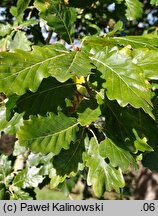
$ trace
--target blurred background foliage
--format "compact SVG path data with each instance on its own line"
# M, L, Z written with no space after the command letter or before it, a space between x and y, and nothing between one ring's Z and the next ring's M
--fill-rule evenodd
M70 0L68 1L64 1L64 3L71 7L72 6L77 7L77 19L75 23L75 39L77 44L79 39L86 35L102 35L112 30L117 21L121 20L123 23L123 27L122 31L118 33L120 36L131 35L141 35L148 32L157 32L158 24L158 7L152 6L148 0L141 0L142 6L142 13L138 19L131 20L127 19L126 15L126 7L123 1L99 0L98 1L92 0L87 1L83 0L79 1ZM57 190L51 190L46 186L41 190L36 188L37 199L77 199L81 199L96 198L91 188L86 185L83 175L76 178L61 185L62 192ZM52 43L59 39L57 34L52 32L46 24L46 23L41 20L38 24L33 27L27 27L26 31L27 35L31 42L35 44L43 44ZM121 194L117 194L116 192L106 192L102 198L103 199L133 199L133 195L135 190L136 184L136 179L137 173L135 174L129 171L125 176L126 185ZM8 23L12 25L15 20L13 16L10 12L10 9L16 6L17 0L1 0L0 5L0 23ZM30 6L23 15L23 19L26 20L30 18L39 20L38 12L36 8ZM33 1L30 1L30 5L33 6ZM71 191L70 195L67 194Z
M142 10L141 10L136 13L140 12L138 19L131 20L127 19L126 14L127 7L123 1L100 0L96 1L94 0L82 1L78 1L70 0L68 1L64 1L65 3L68 2L68 6L73 6L78 8L77 13L77 19L75 24L76 26L75 38L78 39L86 35L91 35L96 34L101 35L112 30L117 21L121 20L123 23L123 30L120 32L121 36L128 35L140 35L147 31L148 32L152 31L157 30L158 20L157 13L158 15L158 9L155 5L151 6L150 1L144 0L140 0L142 6ZM0 23L13 23L14 20L12 14L8 11L10 11L11 7L16 6L17 0L2 0L0 3ZM37 24L35 28L31 28L31 27L27 29L27 33L34 36L34 43L45 43L44 37L48 36L49 28L45 25L41 24L39 27ZM37 8L31 7L24 12L23 16L24 20L30 18L39 19ZM56 34L54 38L56 41ZM32 5L33 1L29 4ZM42 29L42 35L41 32L41 27Z

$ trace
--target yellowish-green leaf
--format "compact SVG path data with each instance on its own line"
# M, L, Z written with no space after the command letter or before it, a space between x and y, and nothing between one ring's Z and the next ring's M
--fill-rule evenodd
M112 140L107 137L106 138L106 139L100 143L99 148L100 155L105 158L107 158L108 157L112 166L116 167L120 167L123 171L127 171L130 165L131 166L135 168L136 168L136 162L134 158L130 153L130 152L116 145Z
M147 138L145 137L141 139L137 133L138 132L134 129L132 130L136 138L135 142L134 140L134 145L136 149L135 153L139 152L137 151L146 152L144 151L151 152L155 150L150 146L147 144Z

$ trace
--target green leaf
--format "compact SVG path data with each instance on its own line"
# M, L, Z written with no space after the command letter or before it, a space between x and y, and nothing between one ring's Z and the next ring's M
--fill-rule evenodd
M135 153L139 152L137 151L146 152L150 152L154 151L152 147L147 144L147 139L145 136L142 140L137 133L138 132L134 129L132 130L136 138L135 142L134 143L135 149L136 147L136 152Z
M89 98L85 100L82 100L77 110L78 118L79 123L83 126L89 125L93 122L94 122L98 119L101 114L101 111L99 105L98 107L98 103L96 99L92 97Z
M151 34L147 34L145 35L137 36L133 36L115 37L102 37L90 36L85 37L84 42L83 40L84 45L87 45L94 49L94 46L96 50L96 48L100 48L97 50L103 50L106 46L113 48L115 44L116 45L122 48L122 46L132 45L130 46L133 48L145 48L154 49L156 50L158 46L158 39L157 35ZM110 32L107 34L111 34Z
M3 24L0 23L0 36L3 37L9 34L10 34L11 30L12 29L10 24L9 23Z
M21 15L28 6L31 1L32 0L18 0L17 5L17 14L18 16Z
M143 12L142 7L142 2L141 4L139 0L125 0L126 4L125 2L126 7L127 5L126 16L128 20L132 20L136 19L141 18Z
M147 49L143 48L145 49L141 48L143 49L135 49L133 52L133 62L142 68L145 74L145 77L150 80L158 80L158 75L157 71L158 65L157 60L158 56L158 52L155 50L150 50L146 48Z
M32 52L26 52L21 50L17 50L12 53L0 53L0 91L7 94L11 94L15 93L18 95L22 95L28 90L33 91L31 92L36 92L42 80L47 77L51 76L55 77L58 81L63 82L67 81L70 78L75 75L80 77L81 75L86 76L89 74L92 67L88 58L88 54L85 50L76 52L70 52L65 49L63 45L57 44L55 45L50 45L42 47L34 46Z
M123 26L123 22L119 21L115 24L115 25L113 30L107 33L106 35L110 37L111 36L112 36L118 31L122 30Z
M30 51L31 49L31 42L27 39L26 34L26 33L21 31L17 31L13 39L14 40L11 40L8 47L10 51L12 51L16 49L18 49L26 51Z
M107 137L106 136L105 140L100 143L99 147L99 151L100 155L104 158L106 158L108 157L110 161L110 164L114 167L120 167L123 171L123 172L127 171L130 166L134 167L135 168L137 167L136 162L132 155L131 156L130 152L116 145L112 140Z
M38 166L43 164L44 165L50 163L48 162L52 162L53 154L51 153L44 155L46 154L38 153L32 153L32 151L29 155L26 163L26 167Z
M73 143L71 143L69 148L68 150L62 149L60 153L57 156L53 157L53 162L54 168L55 168L58 175L63 175L61 176L68 175L72 172L76 173L78 169L78 164L82 162L82 154L84 150L83 134L80 134L79 138Z
M9 11L12 15L13 17L17 17L18 16L17 11L17 7L13 6L11 6Z
M21 188L14 186L12 186L12 193L10 197L10 200L32 200L33 198L33 197L29 195L30 194L22 190L21 189Z
M115 102L117 101L110 101L106 99L104 102L105 106L104 110L102 114L102 115L106 117L105 122L106 132L106 136L111 140L118 146L134 154L136 151L136 149L134 145L136 138L132 131L133 127L137 131L140 137L147 137L149 145L153 147L153 148L157 145L158 133L157 135L158 126L156 122L143 112L144 111L139 109L135 109L132 107L125 107L123 108L119 106L120 105Z
M50 184L50 189L56 188L60 182L60 176L56 174L56 169L52 168L49 173L49 178L51 179Z
M31 19L24 21L19 25L17 26L21 29L22 28L23 29L27 27L36 25L40 22L39 21L34 19Z
M78 176L74 176L76 177L72 177L69 179L65 179L65 181L58 185L58 188L66 195L64 196L69 196L69 195L72 191L72 190L75 186L77 182L78 178Z
M0 183L4 183L6 187L8 184L9 186L9 184L13 178L13 175L11 175L12 169L11 162L12 161L8 160L8 156L2 154L1 156L0 154Z
M158 37L156 35L152 34L146 34L148 35L136 36L130 36L118 37L110 38L110 41L120 46L124 45L125 46L130 44L132 47L133 48L140 48L142 47L152 49L157 49L158 45Z
M62 109L63 111L66 110L66 99L70 100L71 101L73 97L75 90L75 86L73 82L72 81L68 81L64 83L62 83L58 82L55 78L50 77L48 78L43 80L37 92L33 93L29 91L29 92L20 97L16 104L18 112L22 112L25 111L25 117L28 117L29 115L40 114L42 115L47 113L48 112L52 112L57 113L58 108Z
M79 76L77 77L83 76L87 76L90 74L91 70L94 66L92 66L89 60L89 53L87 49L85 48L83 48L79 51L68 52L58 58L57 57L52 60L54 61L51 61L48 68L49 70L49 74L54 77L60 82L64 82L73 77L74 76ZM59 49L58 51L60 51ZM61 63L62 61L62 65ZM62 50L61 51L62 53Z
M112 51L106 54L105 53L101 51L97 53L94 57L90 57L100 72L102 72L103 76L102 76L106 81L103 85L104 88L107 89L107 97L111 100L117 100L118 103L123 107L129 104L136 108L141 108L147 113L154 119L154 115L152 113L152 108L150 87L149 83L146 83L146 81L142 74L142 71L137 65L133 64L129 56L123 55L116 50L117 51Z
M0 200L5 200L5 195L6 189L5 184L1 183L0 184Z
M19 172L14 179L14 186L21 188L33 187L37 187L41 182L42 184L42 182L44 178L40 173L41 168L38 168L34 166L33 166L26 169L25 169Z
M109 164L105 162L104 158L99 154L99 144L94 137L93 137L87 145L87 151L84 155L84 160L87 167L89 168L88 173L87 181L88 185L92 185L93 188L96 195L100 197L101 196L102 196L105 190L112 191L110 190L115 189L118 193L120 188L124 187L124 181L121 169L119 168L117 169L113 167L109 162Z
M74 23L76 20L76 10L73 8L67 7L58 0L52 0L46 3L44 0L36 0L34 4L36 8L40 11L40 16L45 20L46 20L48 25L52 27L54 31L60 35L62 39L63 39L69 43L72 43L73 39L74 29Z
M150 4L153 5L154 5L158 6L158 0L150 0Z
M96 121L101 114L100 107L95 108L97 109L86 108L84 112L80 113L79 114L79 119L78 117L79 123L83 126L90 125L91 123Z
M76 133L78 130L78 123L77 123L75 118L67 117L63 114L61 113L57 116L54 114L49 113L46 117L39 116L37 117L32 116L30 120L28 120L24 121L24 124L20 129L17 135L18 135L19 141L20 144L30 148L33 151L45 153L48 153L53 152L54 155L58 154L61 150L62 148L67 149L69 148L70 144L71 141L75 141L76 137Z
M12 96L8 96L7 101L5 104L6 110L6 120L9 121L10 121L15 113L14 107L15 109L16 102L19 98L19 96L15 94L10 95Z
M6 120L6 108L4 107L0 107L0 131L3 131L8 134L15 134L19 128L21 126L22 122L23 113L20 114L16 113L14 114L13 118L9 121Z
M26 174L25 177L24 183L23 186L24 188L31 187L37 187L39 184L40 182L41 184L44 178L40 173L40 168L38 168L34 166L28 169Z
M18 141L17 143L16 141L14 147L13 156L15 156L24 155L27 151L27 149L23 146L19 145Z
M34 47L33 51L31 52L25 52L21 50L14 51L16 52L14 53L0 53L1 64L0 67L0 91L5 92L8 94L10 94L14 92L20 95L24 94L26 91L28 89L34 92L37 91L38 88L43 78L47 77L49 76L48 71L48 66L50 63L50 61L52 61L56 58L60 58L65 55L65 51L61 53L55 50L58 46L50 46L48 47L46 46L42 48L40 47Z

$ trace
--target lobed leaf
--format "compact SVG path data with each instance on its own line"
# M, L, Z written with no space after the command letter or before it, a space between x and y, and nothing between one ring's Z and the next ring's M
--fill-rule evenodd
M6 112L7 112L5 107L0 107L0 131L3 131L8 134L15 134L19 128L21 126L22 122L23 113L20 114L16 113L14 114L13 118L9 121L6 120Z
M21 15L28 6L31 1L32 0L28 0L22 1L24 0L18 0L17 3L17 14L18 16Z
M153 118L152 109L151 95L150 90L150 86L142 75L142 71L137 65L133 64L131 60L128 56L124 55L123 55L116 50L105 54L105 52L99 51L94 57L90 57L98 69L104 75L102 76L106 81L103 85L104 88L107 89L107 97L111 100L117 100L118 103L123 107L129 104L136 108L141 108Z
M61 57L66 54L64 53L60 53L56 51L51 47L47 47L40 48L42 47L34 47L33 51L31 52L27 52L20 50L16 50L15 53L0 53L0 91L4 92L7 94L11 94L15 93L19 95L21 95L25 93L28 89L34 92L37 91L38 88L40 84L43 79L44 78L49 76L47 68L51 60L58 57L62 58Z
M8 48L11 52L12 51L16 49L18 49L26 51L30 51L31 49L31 42L27 39L26 34L26 33L21 31L17 31L13 39L14 40L11 40L8 46Z
M22 190L21 189L21 188L14 186L12 186L12 193L10 197L11 200L33 200L33 198L34 197L30 196L30 194Z
M102 50L104 46L112 47L115 45L122 47L123 46L131 45L132 48L145 48L154 49L156 50L158 46L158 38L157 36L153 34L149 34L138 36L132 36L116 37L108 37L109 35L112 36L110 35L114 32L110 32L105 36L107 37L102 37L90 36L85 37L84 41L82 42L87 46L91 46L93 49L97 47ZM118 23L118 27L120 27L121 23Z
M86 108L84 112L80 113L79 114L79 119L78 117L79 122L82 126L86 126L91 124L91 123L96 121L101 114L100 107L95 108L97 109Z
M18 173L14 179L14 186L21 188L25 188L24 189L28 187L37 187L38 185L38 184L42 183L42 182L44 178L41 174L40 172L41 168L38 168L34 166L30 167L26 169L24 169Z
M118 146L126 150L135 154L136 150L136 146L134 144L136 140L136 136L135 136L132 131L134 127L137 132L139 137L147 137L150 148L156 146L157 144L158 135L157 133L158 127L156 122L140 109L133 109L135 108L129 106L125 107L120 107L118 103L115 102L117 101L109 101L107 98L105 101L105 107L103 112L102 115L107 117L106 118L105 122L106 128L106 136L111 140Z
M144 72L146 78L150 80L158 80L158 75L157 70L158 66L157 57L158 59L158 54L156 50L150 50L146 48L141 48L143 49L135 49L133 52L133 62L142 68Z
M136 149L135 153L139 152L137 151L146 152L150 152L154 151L152 147L147 144L147 138L145 137L141 139L137 133L138 132L134 129L132 130L135 136L136 140L134 141L134 145Z
M0 154L0 183L5 184L5 186L9 185L9 184L13 178L13 175L11 173L13 169L11 165L11 162L8 158L8 156L2 154L1 156Z
M100 155L104 158L106 158L108 157L110 161L110 164L114 167L119 167L121 168L123 172L127 171L130 166L134 167L135 168L137 167L136 162L134 158L130 153L130 152L116 145L112 140L107 137L105 140L100 143L99 147L99 151Z
M9 34L10 34L10 33L12 29L11 25L8 23L4 24L0 23L0 36L3 37Z
M86 51L70 52L65 49L62 45L57 44L55 45L50 45L42 47L34 46L32 52L26 52L21 50L17 50L13 53L8 53L4 52L0 53L0 91L1 91L7 94L11 94L15 93L18 95L22 95L28 90L33 91L31 92L36 92L42 80L50 76L54 77L60 82L65 82L74 75L81 76L81 75L86 76L89 74L92 67L88 58L88 54Z
M37 152L48 153L52 152L55 155L59 154L62 148L67 149L69 148L71 141L75 141L76 139L76 134L78 130L78 123L77 123L75 118L68 117L61 113L57 115L51 113L47 115L49 116L44 117L40 116L37 117L33 116L28 120L24 121L24 123L21 127L17 135L19 140L19 144L23 145L33 151Z
M48 2L43 1L45 0L36 0L34 4L36 8L40 11L40 17L41 17L48 22L46 23L53 28L53 30L61 36L61 38L69 43L72 43L72 40L74 32L74 23L76 20L76 12L74 8L67 7L59 0L51 0Z
M78 170L78 166L82 161L82 154L84 150L84 145L83 138L82 134L75 142L70 144L70 146L68 150L62 149L60 153L56 156L53 157L53 163L54 167L56 170L57 174L62 176L67 175L68 175L73 172L74 173L76 173Z
M142 7L142 3L138 0L125 0L125 5L127 6L126 15L127 19L130 20L134 20L140 18L141 18L143 11Z
M113 189L115 189L118 193L120 188L124 187L124 181L121 169L119 168L117 169L113 167L109 162L109 164L105 162L104 158L99 154L99 145L95 138L92 138L87 146L87 151L84 155L84 160L85 162L87 167L89 168L88 173L87 181L88 185L92 185L93 188L96 195L100 197L104 193L105 189L109 191L110 191Z
M158 42L157 38L158 39L156 35L152 34L146 34L148 35L136 36L130 36L118 37L114 37L110 39L110 41L120 46L122 45L125 46L130 44L132 47L133 48L140 48L142 47L152 49L156 49L158 46Z
M58 82L55 78L50 77L48 78L43 80L37 92L33 93L29 91L27 93L20 97L16 104L18 112L25 112L25 117L27 117L30 115L40 114L43 115L47 113L48 112L52 112L57 113L58 108L62 109L64 112L66 109L66 99L71 101L73 97L73 95L75 91L75 86L73 82L69 81L62 83Z

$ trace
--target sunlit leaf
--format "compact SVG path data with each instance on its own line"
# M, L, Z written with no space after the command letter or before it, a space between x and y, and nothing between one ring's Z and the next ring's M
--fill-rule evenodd
M158 0L150 0L150 4L158 6Z
M13 94L13 92L18 95L22 95L28 90L33 91L31 92L36 92L42 80L47 77L52 76L56 78L60 82L65 82L74 75L81 76L81 75L86 76L89 74L92 67L88 58L88 54L85 50L70 52L65 49L63 45L57 44L55 45L50 45L42 47L34 46L32 52L26 52L21 50L17 50L12 53L0 53L0 91L1 91L7 94Z
M29 195L30 194L24 191L20 188L15 186L12 186L12 193L10 197L11 200L32 200L33 198L33 197Z
M151 98L150 87L149 83L146 83L145 79L142 75L142 70L136 65L132 63L128 56L122 55L117 51L113 51L106 54L103 52L99 52L93 57L91 57L91 59L97 67L102 73L104 75L102 76L106 81L104 85L103 83L103 87L107 89L107 97L111 100L117 100L120 105L124 107L128 104L129 104L136 108L141 108L153 118Z
M150 50L146 48L147 49L143 48L145 49L135 49L133 52L133 62L138 65L142 68L145 74L145 77L150 80L158 80L158 74L157 72L158 64L157 60L158 56L158 52L155 50Z
M4 131L6 133L11 134L15 134L21 125L23 120L22 121L23 113L20 114L16 113L15 113L13 117L10 121L7 121L6 118L6 108L2 107L0 107L0 131Z
M37 187L39 183L41 183L42 182L44 178L40 173L41 168L38 168L34 166L30 167L29 169L25 169L19 172L16 176L14 180L14 185L21 188L33 187Z
M132 47L133 48L140 48L142 47L152 49L156 49L157 46L158 48L158 37L156 35L150 34L146 34L148 35L136 36L128 36L120 37L116 37L109 39L111 42L112 44L112 42L120 46L123 45L125 46L130 44Z
M31 49L31 43L27 38L25 32L19 31L17 31L13 39L14 40L11 40L8 47L10 51L12 51L16 49L18 49L26 51L30 51Z
M132 155L131 156L130 152L116 145L111 139L107 138L105 140L100 143L99 148L100 155L105 158L107 158L108 157L112 166L115 167L120 167L123 171L127 171L127 170L129 167L130 166L136 167L136 162Z
M113 189L115 189L118 193L120 188L124 187L124 182L121 169L119 168L117 169L113 167L109 162L109 164L105 162L104 158L99 154L99 145L95 139L96 138L92 138L87 146L87 153L84 154L84 160L86 164L86 165L89 169L88 172L88 176L87 181L88 185L92 185L93 188L95 193L97 196L101 196L104 192L106 190L110 191Z
M133 132L136 138L136 139L134 143L135 149L136 147L136 152L135 153L139 152L137 151L146 152L150 152L154 151L152 147L147 144L147 138L145 137L141 139L138 135L136 130L134 129L133 128Z
M132 20L137 19L141 17L143 12L142 7L142 2L141 4L139 0L125 0L125 5L127 6L126 15L127 16L128 20Z
M0 36L3 37L10 33L11 31L11 25L9 23L5 24L1 24L0 22Z
M92 47L93 49L97 47L100 50L107 46L112 48L115 45L122 47L123 46L131 45L132 48L145 48L154 49L156 50L158 46L158 39L157 35L151 34L148 34L139 36L138 35L134 36L114 37L101 37L91 36L89 37L87 36L84 41L84 44ZM110 32L107 34L111 34Z
M11 160L8 159L8 156L2 154L1 156L0 154L0 183L4 183L7 187L7 184L9 184L13 178L13 174L12 176L11 173L13 169L11 164Z

